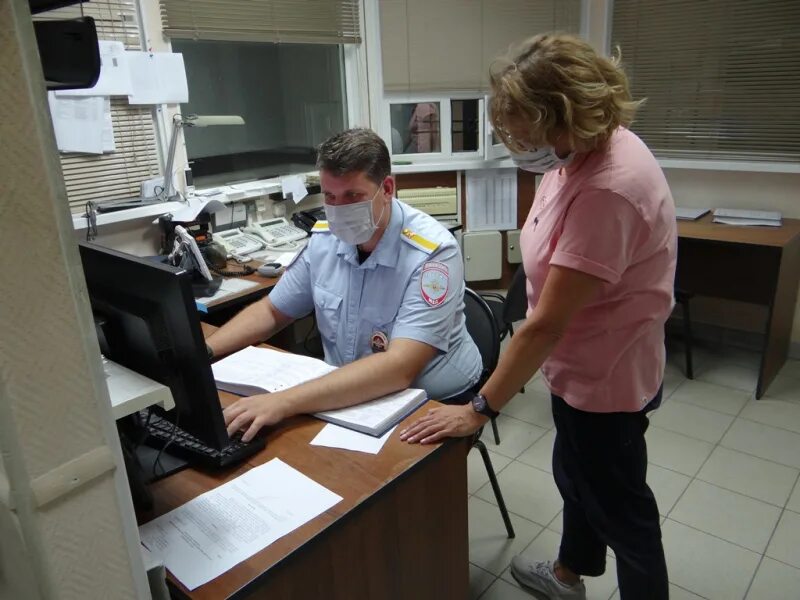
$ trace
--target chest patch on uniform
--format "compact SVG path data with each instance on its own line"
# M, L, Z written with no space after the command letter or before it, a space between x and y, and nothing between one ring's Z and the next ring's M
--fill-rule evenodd
M443 303L446 297L449 285L449 272L446 264L438 262L426 262L423 266L420 280L421 294L426 303L431 306L435 307Z

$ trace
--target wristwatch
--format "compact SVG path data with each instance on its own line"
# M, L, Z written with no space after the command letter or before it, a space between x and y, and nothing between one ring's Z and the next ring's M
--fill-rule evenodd
M474 411L491 419L496 417L500 414L490 407L486 398L481 394L476 394L471 401L472 407Z

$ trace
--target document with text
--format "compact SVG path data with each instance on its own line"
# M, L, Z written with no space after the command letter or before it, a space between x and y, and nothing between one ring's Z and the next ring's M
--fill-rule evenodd
M212 580L340 502L342 498L309 478L280 460L276 458L252 470L139 527L141 542L157 561L161 561L183 585L192 590Z

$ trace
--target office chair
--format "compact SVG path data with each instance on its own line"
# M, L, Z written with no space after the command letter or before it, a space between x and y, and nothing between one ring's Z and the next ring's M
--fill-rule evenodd
M682 310L683 332L683 337L685 353L685 363L686 377L691 380L693 377L693 364L692 351L693 339L689 304L693 294L675 287L674 294L676 304L680 305Z
M528 307L528 303L526 291L526 278L523 266L521 263L515 273L505 296L497 293L485 292L480 294L490 308L498 329L498 338L501 342L506 336L513 337L513 322L525 319ZM493 421L493 432L496 444L500 443L499 431ZM524 385L521 389L522 394L525 390Z
M490 308L482 297L467 287L464 298L466 326L469 333L479 350L484 367L481 378L476 386L476 390L480 388L493 372L499 359L500 339L497 329L497 324ZM488 474L508 535L508 539L514 538L515 534L497 479L486 445L480 439L480 431L473 440L473 446L479 450ZM492 424L496 433L496 424L492 418Z

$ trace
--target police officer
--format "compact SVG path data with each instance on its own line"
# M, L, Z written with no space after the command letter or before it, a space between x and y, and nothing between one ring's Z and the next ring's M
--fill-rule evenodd
M451 234L433 218L414 209L394 198L395 182L391 176L389 151L381 138L369 129L352 129L333 136L320 146L317 160L327 219L316 224L307 247L287 270L269 296L247 308L206 340L213 355L224 355L267 338L296 319L315 311L327 363L342 367L325 376L284 391L240 399L224 411L229 433L245 429L244 441L251 439L260 428L296 414L317 412L361 403L407 387L421 387L434 399L448 399L471 389L478 381L482 368L480 355L465 327L463 264L458 244Z

